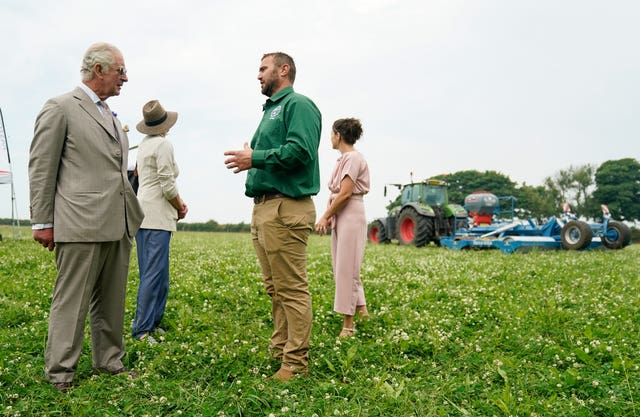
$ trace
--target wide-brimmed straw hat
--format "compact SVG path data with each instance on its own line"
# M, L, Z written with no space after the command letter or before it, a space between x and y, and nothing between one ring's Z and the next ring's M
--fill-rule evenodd
M152 135L156 135L168 132L171 127L176 123L178 116L177 112L166 111L159 102L158 100L151 100L144 105L142 111L144 119L137 124L136 129L143 134Z

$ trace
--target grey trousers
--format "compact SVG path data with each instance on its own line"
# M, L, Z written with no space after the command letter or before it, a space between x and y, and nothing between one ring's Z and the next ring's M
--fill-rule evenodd
M122 367L121 359L124 355L123 324L124 317L126 288L132 240L125 235L121 240L112 242L90 243L56 243L56 260L58 272L51 303L47 343L45 353L45 370L47 381L54 382L72 382L82 348L87 312L90 317L93 368L109 371L114 371Z

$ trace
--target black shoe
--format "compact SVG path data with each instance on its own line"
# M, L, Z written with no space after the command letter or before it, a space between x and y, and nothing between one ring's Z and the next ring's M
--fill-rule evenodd
M66 392L73 387L73 383L71 382L58 382L52 384L53 388L54 388L60 392L60 393L64 394L68 393Z

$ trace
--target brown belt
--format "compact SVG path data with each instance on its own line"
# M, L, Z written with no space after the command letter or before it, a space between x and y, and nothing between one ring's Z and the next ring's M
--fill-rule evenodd
M254 204L259 204L272 199L281 198L287 198L287 196L281 193L270 193L268 194L264 194L259 196L253 197Z

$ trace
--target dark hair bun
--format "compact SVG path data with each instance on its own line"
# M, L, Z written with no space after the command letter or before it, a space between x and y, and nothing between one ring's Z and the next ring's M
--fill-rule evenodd
M347 143L353 145L358 140L359 140L363 132L362 126L360 120L355 118L343 118L335 121L333 125L333 130L341 135L342 139Z

